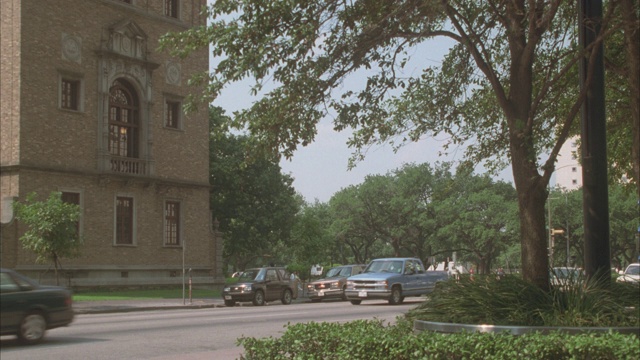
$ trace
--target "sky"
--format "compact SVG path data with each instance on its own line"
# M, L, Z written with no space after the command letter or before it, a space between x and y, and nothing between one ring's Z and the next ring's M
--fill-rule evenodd
M283 173L288 174L294 179L293 185L297 192L303 196L308 203L318 202L328 202L334 194L344 188L362 183L368 175L382 175L411 163L419 164L449 161L455 162L463 160L464 148L448 149L449 154L445 157L438 156L445 141L444 138L427 138L415 143L409 143L395 153L390 145L382 145L369 149L365 158L352 169L348 170L348 161L353 151L346 144L350 131L335 132L330 118L326 118L318 124L317 134L314 142L306 147L299 147L291 160L282 159L280 163ZM411 62L404 69L405 76L416 76L428 65L438 65L451 46L450 42L436 40L423 45L413 51ZM250 95L251 81L247 80L228 85L213 103L214 106L221 106L230 117L234 111L250 107L255 98ZM361 72L353 75L345 81L346 87L352 86L357 89L366 79L366 74ZM511 169L507 168L496 178L513 183ZM210 59L210 67L214 67L217 59ZM484 169L479 166L475 173L483 173Z
M299 147L290 160L282 159L280 163L283 173L288 174L294 179L293 186L299 194L303 196L308 203L318 202L328 202L334 194L344 188L362 183L368 175L382 175L411 163L419 164L424 163L433 164L438 161L459 161L463 159L464 148L448 149L449 155L445 157L438 156L445 139L427 138L415 143L409 143L395 153L390 145L381 145L370 149L364 160L359 162L354 169L348 170L348 160L353 152L346 143L350 133L347 131L335 132L330 119L324 119L318 126L315 141L306 147ZM230 116L233 112L250 106L249 83L234 84L228 88L214 101L213 105L222 107ZM498 178L505 181L512 182L511 168L507 168ZM479 167L475 172L482 173L483 169Z

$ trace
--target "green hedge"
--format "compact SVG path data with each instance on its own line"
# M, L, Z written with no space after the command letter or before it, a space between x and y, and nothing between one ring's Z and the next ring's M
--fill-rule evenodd
M401 321L398 325L387 326L380 321L362 320L342 324L336 323L314 323L289 325L283 335L278 338L240 338L237 343L244 347L244 355L240 358L245 360L266 359L274 360L283 359L311 360L316 359L364 360L373 359L413 360L420 359L466 360L481 359L591 359L640 359L640 339L633 335L623 335L615 333L572 335L557 333L547 335L531 334L516 336L505 334L475 333L447 334L428 332L413 333L410 322Z

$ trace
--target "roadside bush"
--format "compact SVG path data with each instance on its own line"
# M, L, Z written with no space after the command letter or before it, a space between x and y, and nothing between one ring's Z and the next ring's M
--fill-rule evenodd
M357 360L362 359L392 359L396 360L435 359L455 360L460 359L532 359L640 359L640 340L637 336L609 333L597 335L591 334L571 335L563 333L541 334L529 334L518 336L507 334L474 333L444 334L428 332L412 333L410 322L400 321L397 325L386 326L379 320L362 320L342 324L334 323L315 323L288 325L283 335L279 338L239 338L238 344L244 346L244 355L240 357L245 360L268 359L296 359L300 360L331 359Z
M597 280L584 280L570 286L552 288L550 292L546 292L516 276L510 275L498 279L493 276L477 276L472 279L463 277L458 282L450 281L439 283L428 299L416 308L408 312L407 319L454 323L535 326L576 326L583 327L622 326L640 326L640 308L638 304L640 297L638 288L627 284L613 283L605 285Z

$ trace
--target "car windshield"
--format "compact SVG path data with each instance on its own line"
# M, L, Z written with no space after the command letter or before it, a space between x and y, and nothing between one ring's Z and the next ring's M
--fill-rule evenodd
M264 277L265 269L248 269L242 273L238 279L239 282L246 281L255 281L253 280L259 281L264 280Z
M364 272L370 273L372 272L376 273L379 272L383 272L402 273L402 260L378 260L376 261L372 261Z
M328 271L326 275L326 277L330 278L335 277L346 277L351 276L351 268L349 267L336 267L338 268L333 268Z
M640 275L640 265L636 266L628 266L625 272L626 275Z

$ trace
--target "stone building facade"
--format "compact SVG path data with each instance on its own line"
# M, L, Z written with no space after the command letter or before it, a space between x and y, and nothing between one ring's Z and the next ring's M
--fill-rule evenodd
M79 258L62 260L65 284L72 286L127 286L180 284L186 268L196 284L214 284L222 282L221 259L222 240L212 221L209 205L208 116L206 109L187 114L181 112L185 97L198 90L186 85L190 74L208 69L208 53L204 51L183 60L158 50L160 36L171 31L180 31L207 23L201 12L206 0L1 0L0 151L1 229L0 252L1 265L47 281L51 265L36 263L34 254L22 248L19 238L27 228L13 217L12 202L23 200L33 191L41 201L54 191L62 192L64 200L80 205L81 215L79 230L84 241Z

